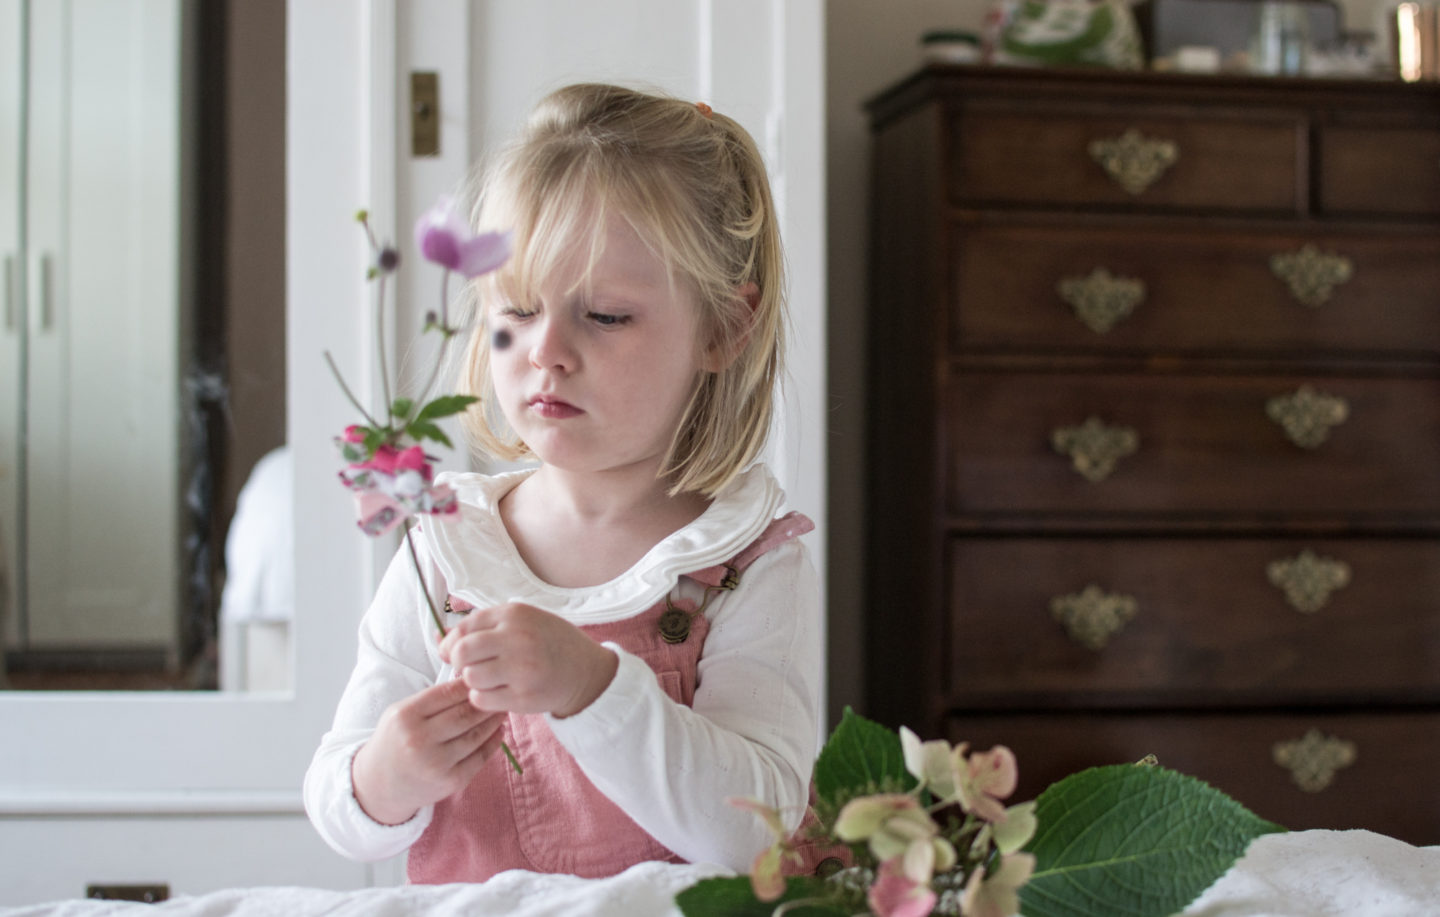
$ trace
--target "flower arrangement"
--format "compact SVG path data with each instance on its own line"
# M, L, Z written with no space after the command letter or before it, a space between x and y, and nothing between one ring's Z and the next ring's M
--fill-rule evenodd
M327 351L324 356L339 385L364 422L350 425L334 440L346 465L339 473L340 482L355 494L360 530L373 538L404 525L404 537L434 623L442 636L445 632L444 621L425 588L411 531L412 520L421 515L450 514L458 509L455 494L448 486L435 483L433 463L438 459L424 450L427 441L453 449L452 443L437 421L467 410L477 399L469 395L443 394L423 403L393 394L384 353L384 316L387 279L400 268L400 256L394 248L378 242L363 209L356 216L365 231L373 258L367 277L377 282L375 313L379 376L386 410L371 414L353 394ZM447 345L461 329L450 325L448 280L456 272L470 281L502 266L512 254L510 233L473 233L450 198L443 198L415 223L415 245L425 259L443 267L439 309L427 312L424 332L436 331L442 336L434 367L421 391L427 393L434 387L444 363ZM515 770L522 770L508 746L501 746Z
M966 917L1169 917L1184 908L1238 860L1255 837L1285 829L1263 820L1208 784L1158 766L1150 756L1140 762L1091 768L1054 783L1034 801L1004 805L1019 783L1016 756L1002 745L984 752L940 741L924 741L904 727L895 733L848 710L816 761L812 827L800 837L787 836L780 813L754 800L730 800L764 818L776 841L756 859L749 877L705 879L675 899L685 917L814 917L962 915ZM851 862L823 877L784 877L784 863L799 861L796 844L816 841L844 847Z

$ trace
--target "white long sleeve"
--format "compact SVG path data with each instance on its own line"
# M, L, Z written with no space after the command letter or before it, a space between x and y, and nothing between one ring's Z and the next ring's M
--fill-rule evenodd
M392 560L360 625L357 663L338 706L331 730L324 735L305 776L304 800L307 813L323 839L340 854L361 861L373 861L397 855L416 841L430 822L434 807L425 807L410 820L398 826L381 825L362 810L354 794L350 765L355 755L372 734L381 715L392 704L437 683L442 665L435 648L435 628L409 552L403 546ZM433 594L438 576L432 564L425 564L427 585ZM421 558L426 557L423 535L416 538ZM443 591L436 601L444 602Z
M756 815L726 804L728 797L753 797L782 808L794 830L804 815L817 740L820 669L819 614L815 572L801 543L790 542L766 554L741 575L741 587L716 604L701 660L693 710L670 700L644 662L625 653L610 689L581 713L563 720L548 718L551 729L593 783L653 837L686 860L748 870L756 854L773 840Z

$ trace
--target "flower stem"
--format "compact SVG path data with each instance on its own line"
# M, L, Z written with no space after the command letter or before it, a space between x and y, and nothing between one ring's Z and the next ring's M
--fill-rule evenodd
M405 540L411 557L413 566L419 579L422 593L425 597L430 613L439 633L443 637L446 633L444 622L426 586L411 532L411 526L408 522L403 526ZM523 769L508 745L502 741L501 749L517 774L523 774Z
M423 388L419 390L417 403L429 397L430 393L438 378L444 364L444 359L451 336L448 321L448 282L451 271L445 269L442 278L442 306L440 326L442 335L437 354L430 376Z
M429 591L425 584L417 551L414 544L410 526L407 522L404 526L404 535L414 568L420 581L422 593L425 597L430 613L439 633L443 637L446 633L444 622L430 595Z
M376 347L379 366L379 376L384 404L384 410L388 419L391 409L391 398L388 377L388 368L385 350L385 312L384 307L386 283L385 275L381 274L378 279L376 314Z
M380 425L375 420L356 398L346 384L335 363L329 351L325 351L323 355L333 375L345 396L366 420L371 427L379 429Z

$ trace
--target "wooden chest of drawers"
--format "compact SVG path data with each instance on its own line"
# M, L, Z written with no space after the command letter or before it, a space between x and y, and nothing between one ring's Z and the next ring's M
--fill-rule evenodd
M1292 827L1365 827L1417 843L1440 844L1440 606L1440 86L929 67L871 101L874 140L868 381L866 713L893 725L1017 750L1024 796L1081 767L1157 755L1163 763L1211 781L1263 815Z

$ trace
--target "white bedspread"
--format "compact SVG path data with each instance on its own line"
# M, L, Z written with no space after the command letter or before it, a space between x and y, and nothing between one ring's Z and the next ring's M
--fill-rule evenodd
M412 915L465 915L473 917L666 917L677 915L672 896L702 878L726 874L720 867L647 863L607 880L591 880L517 872L504 873L482 885L415 886L342 892L300 888L261 888L229 890L152 905L94 901L74 901L0 910L2 917L270 917L408 917ZM1440 847L1418 848L1366 831L1306 831L1260 837L1237 865L1182 913L1182 917L1417 917L1440 914Z

